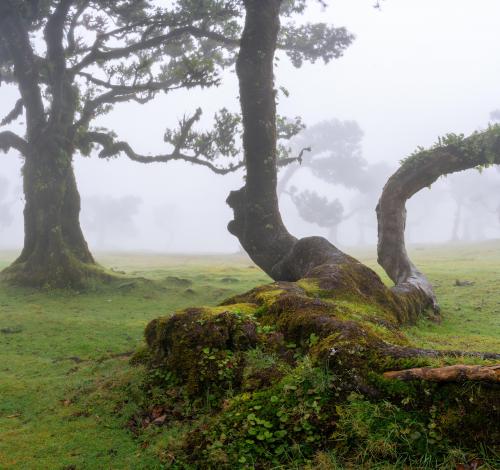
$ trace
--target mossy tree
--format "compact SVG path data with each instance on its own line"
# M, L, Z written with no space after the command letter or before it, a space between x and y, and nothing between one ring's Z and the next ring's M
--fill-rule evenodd
M100 129L98 133L91 126L94 119L110 111L116 103L131 102L146 103L162 92L198 86L210 86L218 83L218 71L231 61L223 49L210 37L234 26L235 11L230 2L194 2L187 0L172 1L167 8L157 7L154 1L62 0L25 1L7 0L0 4L0 83L17 87L20 97L0 125L5 126L14 122L25 113L26 134L22 137L9 130L0 133L0 151L16 150L24 159L23 176L26 205L24 213L25 231L24 247L20 256L2 275L13 282L38 286L76 287L85 283L88 278L104 274L95 264L79 224L80 199L72 166L74 153L89 154L95 144L113 135L111 131ZM174 149L167 160L182 159L212 167L211 163L202 157L188 157L181 152L189 122L184 122L179 131L170 133L171 141L175 140Z

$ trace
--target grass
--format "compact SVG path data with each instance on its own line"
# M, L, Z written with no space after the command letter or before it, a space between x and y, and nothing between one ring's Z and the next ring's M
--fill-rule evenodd
M117 287L100 287L93 291L78 294L62 291L46 292L0 287L0 469L161 469L157 456L166 440L175 440L177 429L161 433L152 429L153 436L136 439L125 426L130 409L117 407L116 403L126 403L126 393L133 393L133 387L113 387L114 383L131 384L141 371L128 366L128 353L140 345L145 324L153 318L187 306L213 305L236 293L245 291L270 280L246 258L238 256L158 256L139 254L100 255L100 263L117 271L156 281L125 281ZM500 241L475 246L429 247L415 248L411 255L436 286L444 318L439 324L424 320L417 324L406 331L419 347L500 352ZM0 269L14 258L14 253L0 253ZM373 254L361 252L357 255L370 265L376 267ZM454 287L456 279L474 282L470 287Z

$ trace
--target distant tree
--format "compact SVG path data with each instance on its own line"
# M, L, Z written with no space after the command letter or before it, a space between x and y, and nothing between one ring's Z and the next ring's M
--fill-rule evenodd
M288 465L291 457L283 448L301 447L300 457L306 459L318 452L328 450L328 440L320 437L338 434L338 415L353 413L353 407L363 403L384 406L393 416L397 413L412 417L420 430L428 429L429 415L435 411L438 418L453 416L475 416L465 425L458 419L440 429L444 439L473 452L496 443L499 436L486 431L495 428L498 417L491 408L497 397L498 367L459 364L464 355L498 360L498 353L469 353L458 351L438 351L418 348L400 327L405 323L414 323L428 307L437 308L432 284L411 263L404 247L405 203L408 198L446 173L490 163L500 163L500 127L467 139L446 139L428 151L422 150L408 160L388 181L379 204L380 236L379 255L383 266L396 284L391 290L373 270L338 249L322 237L295 238L286 228L279 211L277 193L277 136L273 65L280 23L280 0L245 0L246 16L237 66L243 119L246 178L244 186L230 194L228 202L235 215L228 227L257 265L278 282L258 287L224 302L223 312L208 312L203 308L191 308L152 320L144 330L151 364L171 374L183 386L179 390L197 399L209 391L223 403L229 387L234 393L234 399L211 417L208 433L206 422L192 429L183 442L190 465L234 468L247 465L261 467ZM309 372L311 366L323 376L329 370L332 378L326 387L320 404L300 403L296 415L311 426L293 426L275 439L272 430L260 439L249 439L248 422L276 421L276 409L286 410L288 402L270 394L288 396L289 380L280 375L246 388L240 378L246 363L237 364L246 351L269 347L269 338L258 333L262 325L273 325L273 343L281 348L292 343L308 361L308 371L305 375L303 362L291 365L290 377L300 375L291 397L317 393L317 375ZM207 377L204 356L208 350L238 372L222 379L217 370ZM420 462L431 455L424 436L423 446L413 445L412 451ZM398 463L398 449L407 450L407 439L402 444L395 442L393 455L381 454L381 460ZM241 313L241 304L250 305L255 315ZM359 455L358 441L348 448ZM311 428L321 435L310 437ZM393 380L413 381L407 385ZM408 401L408 390L412 390L412 399ZM491 383L472 385L478 381Z
M495 121L500 121L500 109L499 109L492 111L490 114L490 118Z
M7 179L0 176L0 231L5 228L11 225L13 221L13 215L11 210L12 202L8 200L9 190L9 182Z
M295 152L302 148L311 147L299 163L290 163L283 172L278 184L278 194L289 194L302 219L329 229L328 239L336 244L338 240L338 231L341 224L355 215L360 219L358 226L360 230L359 239L364 241L364 230L367 225L366 220L371 218L371 226L376 227L374 212L377 198L391 170L386 163L369 164L364 158L362 148L363 131L355 121L343 121L332 119L309 127L298 134L292 141ZM302 193L297 189L293 192L287 188L297 171L306 169L316 177L334 187L338 185L354 190L358 193L351 201L353 208L346 214L345 204L338 199L330 201L309 190Z
M451 241L460 241L463 237L462 232L466 231L469 238L473 237L482 240L485 236L485 230L488 226L492 226L491 216L496 214L496 208L499 200L498 191L500 184L498 178L476 172L477 173L466 173L455 175L447 181L449 193L455 204L455 214L451 237ZM472 233L470 228L473 228Z
M78 151L86 155L96 147L102 147L99 156L105 158L124 153L131 159L142 162L182 160L207 167L218 173L232 171L235 165L223 170L213 162L219 155L235 156L233 131L238 121L228 112L220 111L212 132L194 132L193 127L201 115L201 110L181 121L179 130L165 132L165 140L172 150L168 154L152 157L137 154L126 142L117 141L112 131L90 127L94 119L111 111L115 104L133 101L142 104L154 99L160 93L177 89L219 85L219 70L233 64L239 41L244 2L233 0L173 0L164 7L152 0L129 1L121 0L3 0L0 4L0 82L17 86L21 97L0 124L7 125L26 113L26 134L24 138L10 131L0 132L0 151L15 149L24 156L25 226L25 241L22 254L4 274L12 281L36 285L78 286L89 277L99 275L81 229L79 219L80 201L72 166L73 155ZM352 39L344 29L320 24L296 26L291 22L283 28L280 37L280 47L285 50L295 65L300 66L304 60L330 59L338 56ZM287 0L281 7L284 16L301 13L305 7L305 0Z
M140 197L129 195L117 198L108 196L96 196L90 197L85 200L86 212L85 225L89 231L97 234L97 244L102 247L110 245L109 241L113 241L111 245L116 244L116 239L121 240L132 237L137 234L137 227L134 218L139 212L143 201Z
M326 197L320 196L317 192L308 190L298 192L294 186L289 191L290 196L296 207L300 216L304 221L315 224L321 227L328 229L328 239L333 243L338 243L338 229L341 223L350 218L355 213L352 212L346 215L344 206L339 199L330 200Z

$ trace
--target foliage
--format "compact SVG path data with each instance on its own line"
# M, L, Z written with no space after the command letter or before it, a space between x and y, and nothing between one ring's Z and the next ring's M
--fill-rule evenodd
M219 86L223 70L234 64L242 29L243 3L235 0L176 0L163 7L151 0L136 2L98 0L51 0L42 2L4 2L0 11L3 26L0 30L0 75L2 82L19 86L20 98L0 125L5 125L17 121L26 109L28 120L28 144L10 132L1 133L0 149L15 148L25 154L33 137L30 131L52 123L47 129L61 133L84 155L99 147L102 159L125 153L131 159L142 162L182 160L202 165L222 174L240 168L241 164L230 162L224 166L215 164L220 156L233 158L241 152L234 139L240 132L239 117L223 109L215 115L213 129L209 131L193 130L202 110L180 120L178 129L165 131L165 142L169 145L170 153L154 156L139 155L127 143L118 141L111 130L92 126L92 121L99 116L109 113L117 103L134 102L145 104L160 94L183 88ZM305 2L292 0L284 3L282 8L283 24L278 47L288 55L297 68L305 61L314 62L320 58L327 62L342 55L354 38L347 30L322 23L297 25L296 21L305 9ZM301 125L297 122L281 120L282 136L295 134ZM44 42L44 47L38 47L35 37ZM24 65L18 58L22 56L27 59Z

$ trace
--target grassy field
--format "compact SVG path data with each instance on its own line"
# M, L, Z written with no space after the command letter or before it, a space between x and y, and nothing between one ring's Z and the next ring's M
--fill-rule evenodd
M270 280L246 258L237 256L162 256L138 254L102 254L98 259L105 267L146 279L137 281L124 280L119 286L97 288L93 291L76 294L68 292L41 292L0 286L0 469L151 469L162 468L157 459L166 440L175 439L176 429L153 431L136 439L125 424L133 409L127 409L125 394L133 392L132 384L140 371L128 365L129 354L141 343L143 328L150 319L186 306L213 305L238 292L242 292ZM434 348L500 352L500 241L481 245L444 247L422 247L413 249L412 257L435 284L444 319L439 324L424 320L406 330L418 346ZM373 253L357 252L359 258L376 268ZM14 258L14 253L0 253L0 269ZM455 287L455 280L474 282L469 287Z

